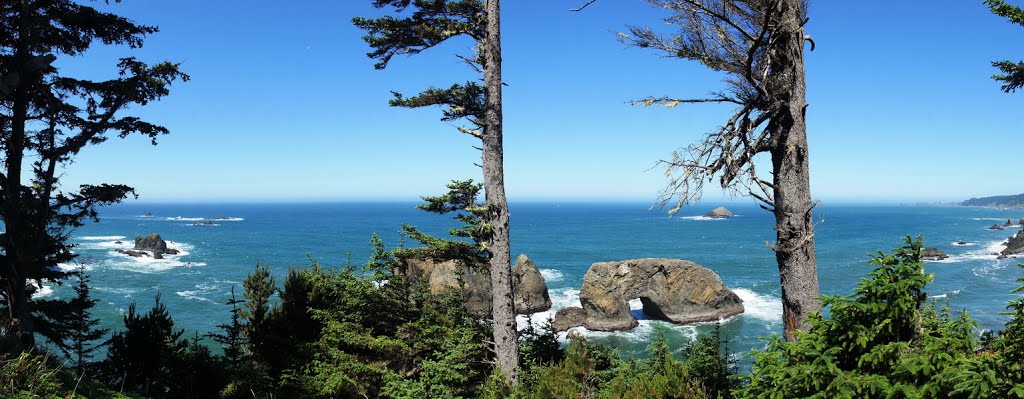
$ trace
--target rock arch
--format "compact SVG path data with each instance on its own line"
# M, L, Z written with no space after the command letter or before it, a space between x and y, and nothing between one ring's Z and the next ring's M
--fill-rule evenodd
M744 309L741 299L723 283L720 277L712 271L693 262L680 259L646 258L633 260L594 263L585 276L580 295L582 308L565 308L555 316L555 329L564 330L580 324L591 330L609 331L628 330L637 326L638 322L630 313L629 301L638 297L643 305L644 313L652 318L684 324L717 320L742 313Z

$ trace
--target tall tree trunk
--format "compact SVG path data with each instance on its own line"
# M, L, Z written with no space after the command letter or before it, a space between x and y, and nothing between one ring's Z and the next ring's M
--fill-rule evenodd
M8 260L7 266L11 269L3 272L7 280L7 295L11 326L22 344L27 348L34 346L34 330L28 303L25 274L30 266L31 258L23 236L27 233L22 217L21 192L22 171L28 114L29 92L36 74L28 65L32 57L25 43L27 34L27 14L23 8L20 19L19 42L13 60L18 81L13 91L10 128L5 145L5 157L4 204L2 212L5 228L5 239L2 245Z
M492 306L493 334L497 367L512 384L517 384L518 346L512 288L508 206L505 193L503 165L502 92L500 22L500 0L486 0L487 38L484 44L484 79L486 92L485 97L485 133L483 139L483 173L486 202L490 208L488 222L493 234L487 248L490 253L490 272L492 291Z
M806 331L809 325L808 317L821 309L819 299L820 294L817 275L808 161L808 145L806 135L805 111L807 106L804 62L803 58L804 36L802 28L803 16L799 0L785 0L781 2L783 19L784 43L773 59L773 69L778 72L778 83L787 95L781 98L779 110L772 120L777 137L771 152L774 169L775 212L777 237L776 256L779 269L782 291L784 333L787 340L795 340L795 330Z

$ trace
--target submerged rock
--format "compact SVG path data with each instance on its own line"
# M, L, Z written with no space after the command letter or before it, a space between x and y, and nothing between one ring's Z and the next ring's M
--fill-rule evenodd
M601 262L593 264L585 276L580 295L582 308L563 309L556 315L553 325L565 329L580 325L592 330L608 331L627 330L637 326L638 322L630 313L629 301L638 297L643 305L643 312L653 318L684 324L718 320L742 313L744 309L741 299L723 283L719 276L712 271L687 260L656 258L646 258L614 262Z
M922 260L943 260L949 258L949 255L938 249L933 247L926 247L922 252Z
M1005 228L1004 227L997 224L994 224L990 227L988 228L991 230L1005 230Z
M464 305L469 312L478 316L489 316L491 308L491 286L490 277L486 265L471 267L460 261L451 260L439 262L416 254L412 255L400 260L405 263L407 277L425 280L431 293L440 294L455 291L461 288ZM546 284L536 265L524 255L520 255L512 271L513 283L513 297L516 314L530 314L550 309L551 303Z
M735 217L733 213L727 209L723 207L718 207L713 210L705 215L705 217L714 218L728 218Z

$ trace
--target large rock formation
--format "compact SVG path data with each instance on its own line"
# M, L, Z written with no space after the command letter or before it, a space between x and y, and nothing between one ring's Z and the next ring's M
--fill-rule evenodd
M922 260L943 260L949 258L949 255L938 249L933 247L928 247L923 250L922 255Z
M546 283L537 266L524 254L520 254L517 259L513 269L514 301L516 311L520 314L530 314L550 309L552 305L547 288Z
M470 267L463 262L451 260L439 262L425 257L413 255L401 260L407 265L407 276L411 278L422 279L426 282L431 292L437 294L451 292L462 288L463 301L468 311L476 316L486 316L490 314L491 304L491 285L489 273L486 266ZM550 309L551 303L547 287L536 265L526 255L520 255L513 270L513 297L517 314L529 314Z
M648 258L613 262L601 262L593 264L585 276L580 295L582 308L567 308L557 313L553 324L558 331L581 325L591 330L611 331L632 329L639 324L630 312L629 301L638 297L643 305L643 312L653 318L684 324L718 320L742 313L744 309L741 299L725 285L717 274L710 270L690 261L674 259Z
M175 249L168 248L166 242L157 233L153 233L145 237L136 236L134 242L135 242L133 250L116 250L116 252L135 257L151 256L155 259L163 259L163 254L179 254L180 252Z
M1007 247L999 253L999 257L1004 258L1015 255L1019 255L1024 254L1024 227L1022 230L1010 237L1006 243Z
M730 218L734 216L732 212L727 209L723 207L718 207L705 215L705 217L714 218Z

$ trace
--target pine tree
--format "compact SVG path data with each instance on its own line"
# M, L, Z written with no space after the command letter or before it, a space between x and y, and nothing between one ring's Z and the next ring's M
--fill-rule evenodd
M125 18L68 0L37 0L33 1L7 1L0 4L0 77L0 139L3 162L0 166L0 217L4 224L4 233L0 235L0 302L9 318L4 329L13 335L27 348L33 347L37 332L56 344L62 342L72 333L62 328L60 307L50 299L47 306L36 306L31 297L35 286L44 281L57 282L69 275L54 266L75 258L67 241L71 230L97 218L96 206L119 202L135 193L130 186L109 184L83 185L76 191L63 191L59 183L63 171L84 147L105 142L111 134L122 138L135 134L152 138L168 133L168 129L124 113L130 106L147 104L168 95L168 85L175 81L188 79L175 64L166 62L150 65L133 58L123 58L116 63L117 78L101 81L78 79L61 73L54 63L59 57L81 57L95 44L124 45L134 48L141 47L146 37L158 31L155 27L136 24Z
M100 349L102 345L93 344L108 334L109 329L99 328L100 320L92 316L91 310L98 301L90 295L89 276L86 272L83 264L75 274L78 281L74 289L77 295L69 302L69 306L73 313L69 317L71 335L70 340L70 353L78 371L81 375L93 353Z
M394 7L397 13L411 11L408 17L398 18L387 16L375 19L357 18L353 20L356 26L369 32L364 38L373 50L367 56L377 60L376 69L384 69L395 55L416 54L456 37L466 36L476 41L476 53L473 57L458 56L483 77L483 85L473 81L453 85L446 89L430 88L410 98L395 92L390 105L409 108L444 106L442 121L467 120L471 126L457 128L461 132L481 140L483 178L486 206L482 226L486 231L485 248L488 253L492 293L492 317L496 364L506 378L513 384L517 382L518 353L517 336L512 291L511 262L509 242L509 215L504 183L500 17L500 0L372 0L377 8Z
M724 73L728 90L712 93L706 98L651 97L634 103L646 106L658 104L671 108L681 104L718 103L734 105L737 111L720 127L708 134L701 142L676 151L670 161L664 161L670 178L661 198L663 205L675 199L674 213L684 205L700 200L705 183L718 179L721 187L752 196L763 209L774 212L777 241L772 247L776 255L782 290L784 331L787 339L794 339L796 330L807 330L809 317L820 310L810 187L806 130L806 94L804 56L806 13L806 0L728 0L711 2L696 0L645 0L651 4L670 13L665 22L678 28L677 34L665 36L649 28L633 27L621 35L622 41L631 46L654 49L669 57L696 61L715 71ZM759 154L770 154L772 165L770 181L755 168Z
M116 331L108 342L107 356L102 365L102 371L108 385L130 392L147 396L161 396L175 385L174 366L183 351L187 350L188 342L181 339L185 331L176 329L174 321L157 294L153 308L144 314L137 313L134 301L124 316L125 331Z
M1005 92L1010 93L1014 92L1018 89L1024 88L1024 61L1015 62L1007 60L992 62L993 66L999 69L1001 73L993 76L992 78L1005 84L1000 88ZM1005 18L1011 23L1017 25L1024 26L1024 10L1017 6L1007 4L1005 0L985 0L985 4L989 6L991 13Z

